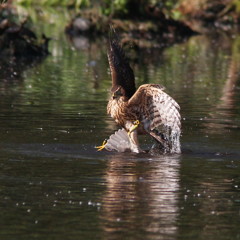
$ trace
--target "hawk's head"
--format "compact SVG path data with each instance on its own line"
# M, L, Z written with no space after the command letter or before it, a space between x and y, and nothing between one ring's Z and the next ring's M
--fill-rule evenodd
M117 100L121 97L124 97L125 99L126 94L124 88L123 87L118 85L119 86L116 86L115 90L112 90L112 98Z

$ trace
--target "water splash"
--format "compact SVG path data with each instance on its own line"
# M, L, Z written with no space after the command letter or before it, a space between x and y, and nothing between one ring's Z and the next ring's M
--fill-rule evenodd
M173 130L168 126L165 127L164 135L166 139L166 146L164 146L165 152L163 153L181 153L181 147L180 140L181 132L180 128L175 129L177 130Z
M181 153L181 146L180 141L181 131L176 131L178 132L172 132L171 136L171 140L172 144L171 153Z
M168 126L160 126L162 127L157 130L159 131L156 131L157 135L161 136L163 140L162 143L158 142L155 142L151 148L149 152L149 153L153 155L166 154L177 154L181 153L181 146L180 141L181 131L179 127L177 130L173 130Z

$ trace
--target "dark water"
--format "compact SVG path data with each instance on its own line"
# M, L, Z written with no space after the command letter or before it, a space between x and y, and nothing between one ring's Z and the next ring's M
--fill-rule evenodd
M240 82L240 35L234 34L207 36L202 35L194 37L184 43L176 45L162 51L155 49L141 51L131 58L138 85L145 83L159 83L165 86L168 92L180 103L183 120L183 135L181 140L183 152L181 155L152 156L145 154L120 154L95 151L94 146L98 145L118 128L106 114L106 104L111 83L106 55L105 40L89 41L85 38L68 40L63 32L65 17L50 12L51 24L45 25L39 22L39 28L53 37L50 48L52 54L41 62L34 65L11 67L10 71L1 68L0 77L0 199L1 214L0 221L0 238L5 240L20 239L161 239L240 239ZM146 148L150 144L145 142Z

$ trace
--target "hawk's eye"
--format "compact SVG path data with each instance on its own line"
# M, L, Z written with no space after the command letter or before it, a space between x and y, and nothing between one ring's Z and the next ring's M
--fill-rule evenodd
M123 96L122 92L120 91L122 90L118 90L114 92L112 96L113 99L115 99L121 96Z
M122 92L120 91L122 90L118 90L117 92L116 90L116 95L119 96L123 96Z

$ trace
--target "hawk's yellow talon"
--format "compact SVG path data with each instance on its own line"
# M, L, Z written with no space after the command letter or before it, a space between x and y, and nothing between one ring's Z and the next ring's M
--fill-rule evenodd
M96 151L102 151L105 147L107 143L107 140L105 139L102 144L101 146L96 146L95 148L99 149Z
M139 120L136 120L133 122L134 126L128 131L128 135L132 134L130 133L132 132L139 126L140 122Z
M136 120L132 123L135 123L133 124L138 126L140 123L140 121L139 120Z

